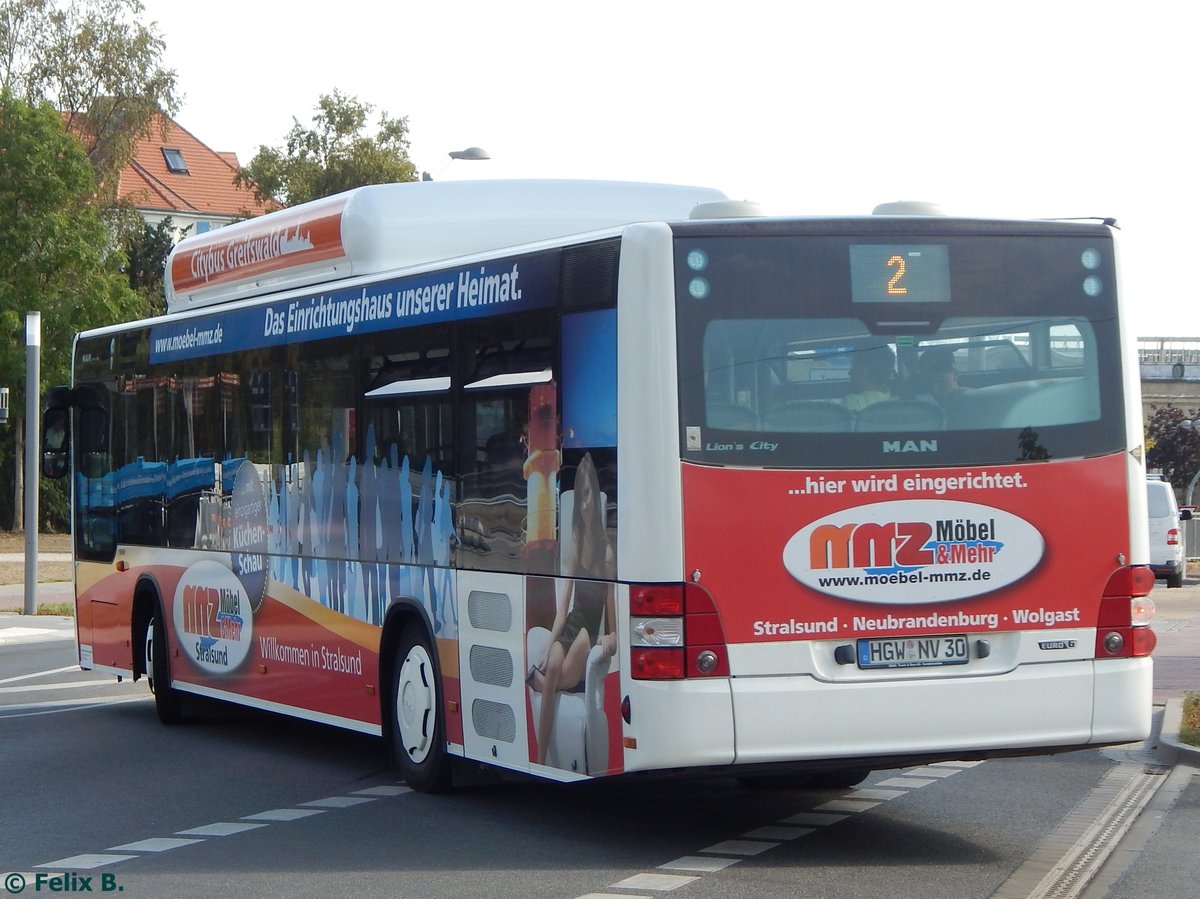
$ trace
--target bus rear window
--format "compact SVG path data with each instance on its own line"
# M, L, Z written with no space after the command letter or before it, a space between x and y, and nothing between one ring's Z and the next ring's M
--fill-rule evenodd
M1088 363L1088 355L1096 341L1090 323L1047 320L947 320L939 331L922 339L885 339L872 335L854 320L768 320L718 320L710 323L703 338L705 381L704 426L752 432L843 433L888 430L952 431L1079 424L1100 419L1100 391L1095 366Z
M1120 359L1110 299L1086 296L1081 273L1070 292L1039 242L986 239L949 241L946 256L953 291L939 286L935 302L863 304L858 286L839 280L837 243L797 236L789 240L712 240L680 256L679 322L682 447L685 458L716 464L810 467L994 463L1096 455L1116 450L1123 440ZM1032 254L1040 278L1008 279L1008 290L998 293L986 267L991 259L1012 267L1020 249ZM1078 258L1084 250L1058 240L1053 250ZM696 259L703 261L703 286L696 284ZM814 276L821 264L831 269L824 280Z

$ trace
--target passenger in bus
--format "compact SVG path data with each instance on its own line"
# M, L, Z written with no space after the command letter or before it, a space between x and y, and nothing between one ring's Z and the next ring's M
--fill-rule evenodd
M953 350L949 347L938 346L927 349L921 354L918 364L918 377L919 389L918 398L931 400L941 405L954 401L962 396L963 389L959 384Z
M546 651L531 671L528 682L532 688L543 694L537 731L539 764L545 764L553 730L557 691L571 691L583 679L589 654L593 646L600 644L606 660L616 652L617 638L613 630L615 619L615 597L611 580L615 575L615 555L606 532L597 473L591 455L586 454L578 467L574 487L575 499L572 512L570 557L564 561L563 574L569 580L559 600Z
M857 412L868 406L891 399L892 395L892 386L895 375L895 355L891 347L884 345L862 350L854 354L849 372L852 392L842 398L842 404L852 412Z

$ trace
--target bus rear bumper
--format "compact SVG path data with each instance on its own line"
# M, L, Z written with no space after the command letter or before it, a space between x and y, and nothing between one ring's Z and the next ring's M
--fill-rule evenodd
M1151 729L1152 661L1145 658L1023 665L1003 675L834 684L803 676L733 678L732 693L736 739L735 764L906 757L1005 754L1129 742L1145 739Z

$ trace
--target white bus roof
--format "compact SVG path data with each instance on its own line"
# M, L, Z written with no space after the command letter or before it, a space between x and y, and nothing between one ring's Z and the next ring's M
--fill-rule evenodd
M166 265L166 297L168 314L321 282L369 274L642 221L674 221L686 219L697 205L727 200L722 192L710 188L621 182L530 180L504 181L417 182L367 186L184 239L172 251Z

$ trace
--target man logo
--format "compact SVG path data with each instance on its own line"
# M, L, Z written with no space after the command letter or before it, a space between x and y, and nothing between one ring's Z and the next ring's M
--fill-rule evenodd
M902 441L882 441L883 453L925 453L938 451L938 443L937 439L929 440L923 439L919 441L910 440Z

